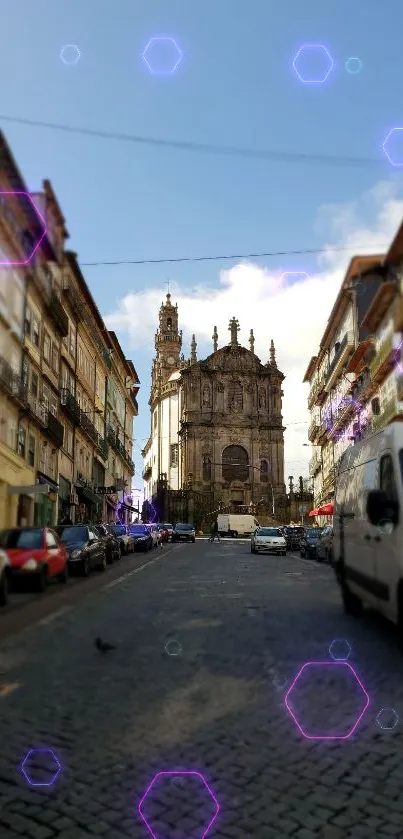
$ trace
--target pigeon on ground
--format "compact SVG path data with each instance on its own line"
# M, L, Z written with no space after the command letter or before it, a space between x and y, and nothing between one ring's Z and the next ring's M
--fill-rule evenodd
M95 640L95 645L98 650L102 653L104 654L117 648L114 645L107 642L105 642L99 637L98 636Z

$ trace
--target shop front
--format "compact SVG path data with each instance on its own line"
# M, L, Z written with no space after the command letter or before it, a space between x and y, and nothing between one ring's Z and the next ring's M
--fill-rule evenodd
M76 509L76 523L82 523L89 522L94 524L101 521L102 517L102 509L103 499L96 495L90 487L78 484L75 485L75 490L77 494L79 503Z
M58 517L58 523L60 524L67 518L73 520L72 515L74 508L72 510L71 499L71 483L61 475L59 475L59 494Z
M57 505L59 489L59 484L51 479L43 473L38 471L37 474L37 484L44 488L42 492L38 491L35 496L34 505L34 527L51 527L55 525L57 520Z
M26 522L29 526L33 521L33 501L26 491L35 483L35 471L26 464L18 454L0 441L0 529L17 526L22 526ZM20 492L12 492L13 488L19 488Z

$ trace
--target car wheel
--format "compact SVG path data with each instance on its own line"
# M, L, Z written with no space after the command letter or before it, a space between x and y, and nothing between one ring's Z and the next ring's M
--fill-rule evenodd
M37 590L42 593L45 591L47 584L47 571L46 566L43 566L37 576Z
M305 557L305 555L303 551L301 549L300 553L300 557L303 558Z
M7 605L9 597L8 598L9 591L8 580L8 576L5 568L2 575L0 579L0 606L4 606Z
M113 564L114 560L114 555L112 549L108 555L107 562L107 563L111 565Z
M193 538L192 541L192 543L195 543L195 538Z
M352 593L344 582L342 585L342 595L343 607L346 614L356 617L358 617L362 614L363 608L362 602L359 597Z
M58 581L63 584L66 584L68 580L68 566L67 561L63 570L58 576Z
M87 577L89 576L89 572L90 572L88 557L85 557L82 561L81 566L81 570L82 576Z

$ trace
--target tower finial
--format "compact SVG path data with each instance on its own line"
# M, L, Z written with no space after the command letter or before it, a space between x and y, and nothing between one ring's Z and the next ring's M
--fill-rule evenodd
M195 338L195 334L192 335L191 348L191 354L190 358L191 362L197 362L197 344Z
M239 322L234 316L229 323L228 329L230 332L231 337L230 344L233 348L234 347L238 346L238 339L237 334L240 329Z
M277 368L277 364L275 354L275 349L273 339L271 339L270 348L270 365L276 368Z
M254 354L254 348L255 340L254 336L253 329L250 330L250 335L249 339L250 347L251 352Z
M213 337L212 335L213 345L213 351L216 352L218 347L218 337L217 328L218 327L214 326Z

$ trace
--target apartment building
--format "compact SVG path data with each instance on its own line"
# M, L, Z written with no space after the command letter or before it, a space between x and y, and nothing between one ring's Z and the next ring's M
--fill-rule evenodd
M388 278L389 272L384 256L360 256L352 259L332 310L316 356L311 359L303 380L310 383L308 402L311 419L307 435L314 451L310 463L310 474L313 480L315 508L333 500L338 463L341 456L347 447L381 426L381 416L385 417L384 404L389 398L388 394L391 383L384 380L385 365L379 364L379 350L385 339L386 321L391 318L384 310L385 299L390 302L397 296L396 283L392 294Z

